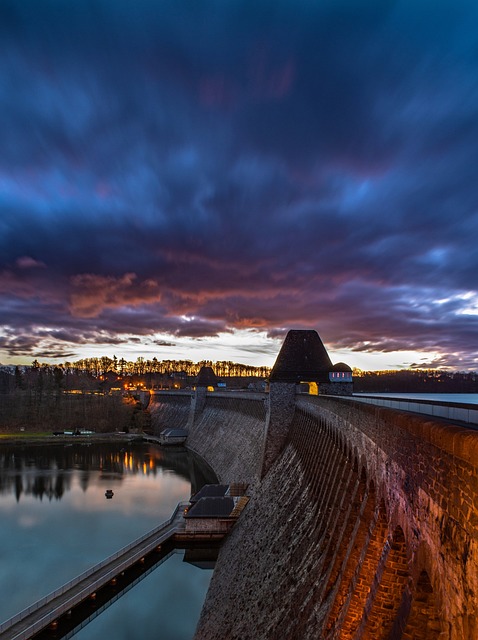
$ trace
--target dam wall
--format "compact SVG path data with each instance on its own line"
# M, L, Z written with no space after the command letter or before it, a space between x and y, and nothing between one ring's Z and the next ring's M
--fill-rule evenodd
M158 435L164 428L170 428L185 429L188 423L190 412L192 392L188 391L160 391L158 392L152 392L148 407L151 417L151 422L153 429L153 434Z
M265 393L245 392L208 392L200 387L195 393L175 391L161 391L152 393L149 408L154 435L158 435L164 429L169 427L189 430L187 446L205 460L215 472L220 482L228 483L235 482L254 483L260 471L267 413L267 401L268 397Z
M289 640L326 639L429 639L468 640L478 636L478 432L397 411L333 398L298 395L285 443L261 480L256 480L247 507L220 552L194 640L245 639ZM213 402L208 410L222 418L211 431L202 453L213 467L218 464L223 472L232 459L226 451L227 464L221 458L220 443L214 444L214 432L221 430L221 442L232 436L235 447L241 440L235 433L228 435L228 426L238 429L240 412L228 422L226 405L220 410Z
M252 483L256 480L260 471L267 410L265 393L230 392L226 393L214 392L205 394L205 402L201 404L201 410L195 414L194 419L190 424L187 446L204 458L214 470L220 481L225 483L236 482Z

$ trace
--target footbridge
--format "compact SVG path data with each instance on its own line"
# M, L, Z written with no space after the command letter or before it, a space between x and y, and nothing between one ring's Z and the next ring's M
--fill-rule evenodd
M0 625L0 638L7 640L26 640L32 638L68 638L84 626L165 560L177 549L190 549L205 550L218 549L238 514L239 510L231 517L202 521L202 528L187 526L184 514L191 505L185 502L178 504L170 519L30 606L26 609Z

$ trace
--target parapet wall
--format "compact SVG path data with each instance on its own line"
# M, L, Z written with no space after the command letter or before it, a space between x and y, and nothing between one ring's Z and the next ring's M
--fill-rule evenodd
M253 496L220 553L196 633L195 640L249 639L286 640L329 639L415 639L466 640L478 637L478 432L391 410L326 398L299 395L285 448L253 491ZM213 456L221 464L220 446ZM223 438L230 437L224 422Z

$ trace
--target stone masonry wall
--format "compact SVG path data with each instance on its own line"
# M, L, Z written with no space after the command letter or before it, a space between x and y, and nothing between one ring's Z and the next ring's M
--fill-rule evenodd
M269 410L266 423L266 432L263 444L261 478L266 474L272 464L277 458L283 449L288 436L289 427L294 415L295 409L296 383L271 382L270 386L269 397Z
M478 637L478 507L478 432L438 423L424 418L357 403L303 395L297 398L296 408L285 449L262 480L255 482L248 505L221 550L194 640L250 639L265 640L349 639L466 640ZM219 462L221 454L219 450L214 455Z
M207 394L204 409L196 416L187 440L187 446L204 458L213 469L221 482L253 482L260 472L261 456L265 430L266 412L266 395L259 393L225 393L216 392Z
M157 393L152 393L149 405L149 410L154 434L157 435L165 428L174 428L185 429L187 425L191 406L191 393L162 391Z
M410 614L409 622L417 618L415 609L420 608L420 586L425 583L439 612L441 637L463 639L478 637L478 492L478 432L425 418L371 406L359 408L357 404L323 399L320 403L315 400L300 399L298 405L313 411L324 420L339 434L339 438L360 462L369 480L377 487L378 499L383 503L387 518L389 536L396 532L403 536L406 554L408 576L401 606L403 615ZM407 626L401 637L438 637L436 630L430 631L430 635L413 635Z

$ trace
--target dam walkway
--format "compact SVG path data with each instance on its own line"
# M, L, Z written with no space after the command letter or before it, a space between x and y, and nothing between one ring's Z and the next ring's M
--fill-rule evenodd
M470 427L476 429L478 426L478 405L464 402L440 401L440 399L421 398L384 396L369 394L355 394L350 397L341 396L341 400L350 400L403 411L420 414Z
M62 638L69 637L107 607L177 549L219 546L227 532L224 528L215 530L201 531L187 531L183 513L190 503L179 503L172 515L168 520L40 600L0 625L0 640L27 640L33 638Z

